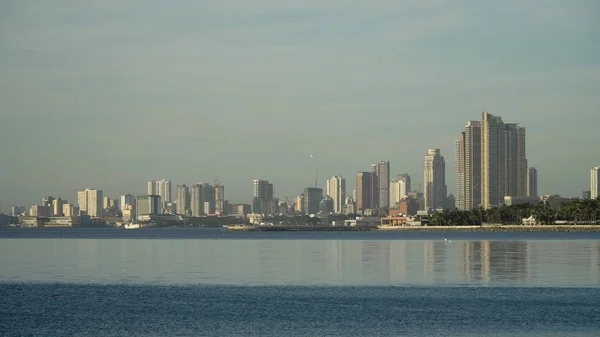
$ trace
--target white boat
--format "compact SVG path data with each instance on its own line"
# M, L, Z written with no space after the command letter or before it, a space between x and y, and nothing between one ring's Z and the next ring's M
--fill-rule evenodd
M124 228L127 229L137 229L141 228L141 225L137 223L128 223L124 225Z

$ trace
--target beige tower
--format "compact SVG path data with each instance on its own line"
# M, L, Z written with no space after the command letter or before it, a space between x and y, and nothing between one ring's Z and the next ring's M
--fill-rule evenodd
M484 112L482 114L482 126L481 130L482 136L481 161L481 181L482 207L487 208L498 206L503 203L506 187L505 183L506 171L506 152L505 148L506 144L505 129L504 124L501 118Z
M447 189L445 181L445 162L444 158L440 153L440 149L429 149L428 153L425 157L424 170L424 190L425 210L432 210L444 206L444 202L446 197L446 191Z

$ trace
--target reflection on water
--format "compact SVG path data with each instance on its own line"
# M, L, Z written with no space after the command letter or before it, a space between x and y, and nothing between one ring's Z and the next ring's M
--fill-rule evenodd
M251 285L255 284L350 285L457 285L580 286L599 286L600 255L600 242L580 240L532 241L454 241L450 243L440 240L369 240L150 240L116 239L107 240L77 239L50 240L46 239L2 239L0 243L0 281L18 281L110 283L207 284L230 284Z

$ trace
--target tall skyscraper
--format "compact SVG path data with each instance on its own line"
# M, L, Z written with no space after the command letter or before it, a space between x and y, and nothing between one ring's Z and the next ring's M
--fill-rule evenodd
M197 217L201 216L203 213L202 190L202 185L200 184L193 184L190 189L190 207L192 216Z
M482 175L482 205L486 208L502 205L505 196L525 196L527 192L527 168L525 134L525 129L514 123L504 124L501 117L492 115L486 112L482 112L482 141L481 145Z
M530 167L528 168L527 181L527 187L526 196L531 197L537 197L538 195L537 182L537 169L534 167Z
M389 200L390 196L389 190L390 184L390 165L389 161L382 161L372 165L372 173L374 173L374 184L373 186L375 195L377 195L376 200L374 206L376 208L380 208L385 210L389 209L390 204Z
M219 183L221 182L217 181L216 180L214 187L215 210L215 213L217 213L221 214L226 212L225 207L224 186Z
M327 194L333 201L333 212L336 214L342 214L345 200L346 196L346 180L341 176L334 176L328 180L326 186Z
M149 180L147 184L147 194L150 195L157 195L157 185L155 180Z
M445 163L444 158L440 153L440 149L429 149L428 153L425 157L424 170L424 189L425 209L428 210L439 208L444 206L444 202L446 197L447 187L445 181Z
M80 211L84 211L88 215L92 217L101 217L103 214L103 194L101 190L91 189L85 189L87 190L78 192L78 203Z
M305 206L304 206L306 214L317 214L319 211L319 205L323 197L323 190L320 188L312 187L308 187L304 189L304 200Z
M207 183L203 183L202 186L202 202L203 212L206 214L214 214L215 212L215 193L214 188L211 184Z
M488 208L500 205L504 200L504 194L506 190L505 172L506 166L506 136L504 124L501 117L494 116L483 111L482 116L482 204L484 208Z
M595 199L599 197L600 196L599 192L600 192L599 184L600 180L600 166L598 166L591 169L590 190L590 197L591 199Z
M410 175L403 173L405 174L400 174L395 177L390 184L390 207L396 206L402 198L406 197L411 190L411 184Z
M372 202L373 200L373 190L372 186L373 180L372 176L375 175L370 172L358 172L356 178L356 207L357 213L363 213L367 209L373 208Z
M262 214L272 214L274 210L274 204L273 200L274 190L273 184L266 180L253 180L253 196L252 209L253 213Z
M190 194L188 188L185 184L182 184L177 186L177 214L183 214L187 215L188 211L190 208Z
M481 196L482 152L482 133L481 122L477 121L469 121L465 127L465 129L461 134L456 144L456 190L456 207L463 210L469 210L474 208L478 208L481 204Z
M156 190L155 188L156 193L155 194L159 195L163 204L172 202L171 201L171 191L172 193L171 186L171 182L172 181L163 179L163 180L156 181Z

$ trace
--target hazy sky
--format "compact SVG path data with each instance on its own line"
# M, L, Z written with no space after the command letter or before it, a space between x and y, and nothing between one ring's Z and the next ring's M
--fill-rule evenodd
M112 198L126 192L145 193L147 179L171 179L173 184L220 181L225 185L226 198L233 202L251 202L252 178L275 179L275 196L292 198L313 183L318 165L320 187L329 176L339 173L348 179L348 194L353 189L356 171L369 170L371 162L390 160L392 173L411 172L416 185L423 180L423 159L429 147L440 148L446 160L448 189L454 191L454 143L468 120L480 120L482 109L526 127L529 163L539 169L539 192L578 196L581 190L589 189L589 169L600 164L600 23L600 2L593 0L420 1L297 0L211 1L54 0L0 2L0 203L6 212L10 204L32 205L48 194L76 201L76 191L87 187L103 189Z

